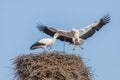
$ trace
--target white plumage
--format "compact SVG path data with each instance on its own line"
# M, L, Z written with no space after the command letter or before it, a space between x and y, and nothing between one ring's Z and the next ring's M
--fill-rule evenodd
M30 49L32 50L40 48L44 49L45 52L47 50L45 49L49 46L53 46L55 42L57 37L62 35L63 34L55 33L53 37L54 38L45 38L40 40L31 46Z
M58 39L62 41L64 41L74 44L74 48L73 48L74 50L77 44L82 50L83 48L81 46L85 40L92 36L92 35L98 31L105 25L110 22L110 17L111 16L107 15L98 20L87 26L82 29L79 30L74 28L70 31L71 32L67 31L59 30L52 27L49 27L41 25L38 26L38 29L43 32L51 36L55 35L53 34L57 32L57 33L61 33L65 35L63 36L61 36L56 39Z
M82 50L83 48L84 47L79 46L83 44L84 41L85 40L78 37L81 35L79 30L78 30L74 28L71 30L72 38L72 39L74 46L73 50L75 50L77 44Z

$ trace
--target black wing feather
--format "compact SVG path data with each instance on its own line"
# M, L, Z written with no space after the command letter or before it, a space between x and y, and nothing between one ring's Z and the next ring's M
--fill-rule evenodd
M89 38L90 37L96 32L94 28L93 28L86 33L80 36L80 38L85 39Z
M92 28L95 28L95 30L99 31L103 26L110 22L110 17L112 16L107 15L105 16L102 18L101 18L99 23L95 26Z
M54 36L54 35L57 31L57 30L51 27L44 26L42 25L38 25L37 27L39 31L41 31L47 34L47 35Z
M60 39L59 40L68 42L73 43L72 40L72 38L70 32L65 32L61 30L58 30L54 28L41 25L38 25L37 29L38 27L39 31L41 31L47 34L48 35L53 37L55 33L61 33L66 35L64 36L60 36L56 39Z
M67 41L65 42L73 43L72 37L70 32L65 32L67 33L63 36L58 36L60 37L56 38L62 41Z
M105 16L99 20L99 23L98 21L93 23L94 24L90 26L91 28L84 34L80 36L80 38L85 39L86 39L92 36L95 32L100 30L103 26L110 22L110 17L112 16L107 15Z

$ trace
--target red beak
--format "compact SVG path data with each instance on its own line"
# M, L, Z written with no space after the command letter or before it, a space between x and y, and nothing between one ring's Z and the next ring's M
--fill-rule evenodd
M59 34L59 36L65 36L65 34Z

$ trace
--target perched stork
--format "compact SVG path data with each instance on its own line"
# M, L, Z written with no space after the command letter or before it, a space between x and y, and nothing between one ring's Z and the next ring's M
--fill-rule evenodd
M100 30L103 26L110 22L110 17L111 16L107 15L98 20L87 26L82 29L79 30L74 28L70 31L71 32L67 31L59 30L54 28L41 25L38 25L39 32L40 31L41 31L51 36L55 35L53 34L57 32L58 33L64 34L64 36L60 36L56 38L59 39L59 40L68 42L74 44L74 48L72 49L75 49L76 45L77 45L83 49L81 46L86 39L90 37L96 32Z
M62 35L63 37L63 34L57 33L55 33L53 37L54 38L45 38L40 40L32 45L30 48L32 50L40 48L44 49L44 52L46 52L46 48L50 46L53 46L55 42L57 37Z

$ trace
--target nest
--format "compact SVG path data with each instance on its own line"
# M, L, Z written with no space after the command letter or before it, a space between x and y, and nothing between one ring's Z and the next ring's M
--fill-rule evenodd
M50 52L46 54L40 53L35 54L35 53L33 54L21 55L15 58L14 62L15 68L15 75L16 79L21 80L92 80L92 76L88 67L85 66L83 62L81 57L79 56L77 56L73 54L69 54L65 53L65 54L60 52L54 51L55 52Z

